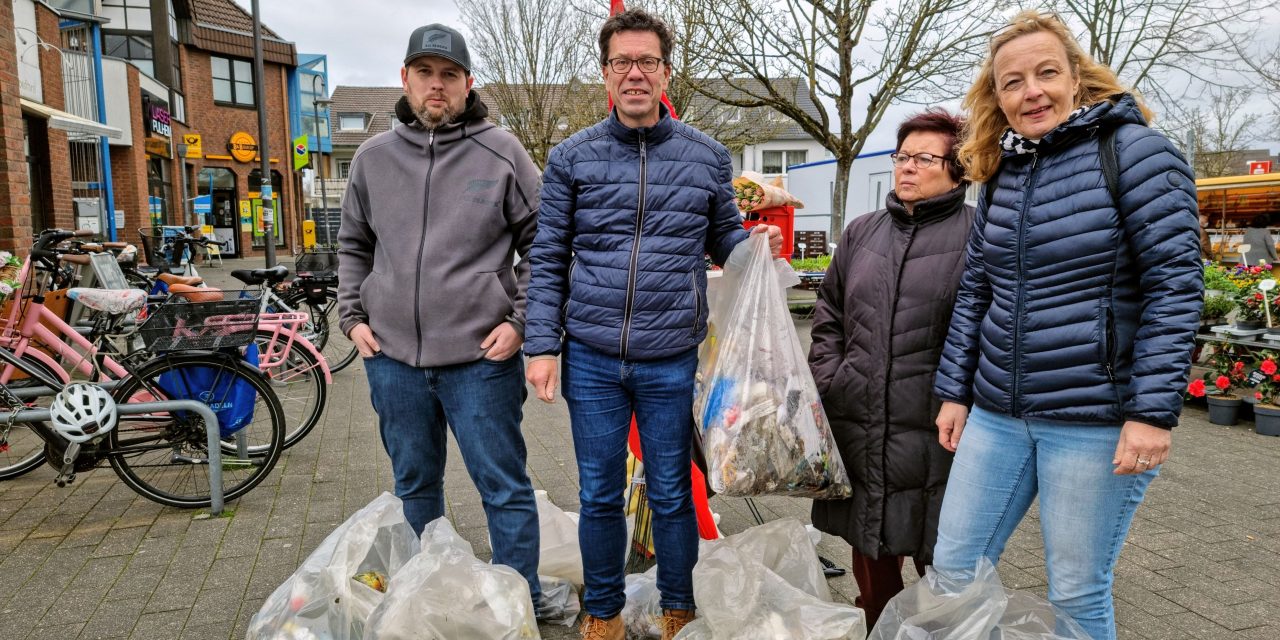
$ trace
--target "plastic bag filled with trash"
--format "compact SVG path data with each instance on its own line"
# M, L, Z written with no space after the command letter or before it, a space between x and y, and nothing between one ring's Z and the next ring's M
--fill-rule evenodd
M419 550L419 541L404 516L401 499L384 492L332 532L288 579L267 598L260 610L251 620L246 636L247 640L306 640L362 637L368 616L385 597L387 584Z
M562 578L539 575L542 592L542 602L535 607L535 616L546 623L570 627L575 623L581 610L577 586Z
M694 412L708 466L707 475L713 491L729 496L784 495L825 499L848 497L852 490L785 300L785 288L798 282L798 278L784 261L774 264L765 234L754 235L747 241L745 261L737 248L729 261L711 319L708 337L700 352Z
M641 574L627 574L625 580L625 592L626 600L622 613L627 639L657 638L661 636L659 621L662 616L659 592L656 585L657 573L656 565Z
M457 534L447 519L442 517L427 524L422 535L421 552L410 560L392 578L385 598L370 615L363 634L364 640L510 640L539 638L529 587L523 577L510 567L482 562L474 556L471 546Z
M535 493L539 518L540 542L540 558L538 570L539 575L562 578L579 587L583 584L583 573L581 552L579 547L576 514L566 513L550 501L546 491L538 489Z
M1088 634L1062 610L1033 594L1004 588L991 562L984 557L979 560L972 582L959 581L942 575L929 568L925 577L893 598L886 607L870 636L870 640L915 640L921 638L933 640L1009 639L1026 640L1089 640Z
M698 604L698 618L683 629L676 637L680 640L858 640L866 639L865 612L851 605L832 603L815 548L803 524L794 519L784 519L755 527L739 534L703 543L693 574L695 600Z

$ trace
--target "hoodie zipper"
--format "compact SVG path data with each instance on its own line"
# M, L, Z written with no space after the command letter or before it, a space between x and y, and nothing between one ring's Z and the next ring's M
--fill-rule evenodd
M640 244L644 219L647 164L647 152L645 136L643 131L639 132L640 164L637 213L629 267L622 333L620 340L620 357L624 360L628 358L629 334L634 303Z
M1032 153L1032 161L1027 176L1019 219L1017 247L1017 272L1018 282L1014 321L1012 375L1013 375L1012 414L1013 418L1020 418L1022 413L1021 408L1020 383L1021 359L1020 349L1021 337L1021 322L1024 309L1026 283L1025 264L1026 219L1034 190L1035 180L1035 172L1038 162L1038 153Z
M431 176L434 166L434 142L435 130L429 131L428 144L429 165L426 176L425 195L424 200L422 233L417 261L415 285L415 302L414 306L417 343L417 353L415 364L421 367L423 346L422 337L422 322L421 313L422 261L424 256L427 237L427 225Z

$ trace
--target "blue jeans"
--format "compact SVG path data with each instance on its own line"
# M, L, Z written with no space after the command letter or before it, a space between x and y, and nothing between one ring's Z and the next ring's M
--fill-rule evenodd
M1038 494L1040 498L1040 516L1049 583L1049 600L1073 617L1095 640L1115 639L1114 611L1112 598L1113 570L1134 515L1158 469L1134 475L1114 475L1112 462L1121 427L1073 425L1012 418L975 407L968 418L954 459L942 507L934 563L935 570L961 580L971 577L981 555L997 563L1006 543Z
M540 586L537 575L539 559L539 522L533 490L526 469L526 449L521 430L522 406L527 393L523 376L523 357L518 355L500 363L484 359L458 365L418 368L381 354L364 360L374 409L378 413L381 438L392 463L396 495L403 500L407 521L420 534L426 523L445 515L443 483L446 464L446 428L452 428L467 470L481 496L493 549L492 562L512 567L529 582L534 603L539 602Z
M570 338L563 350L562 393L569 407L579 476L581 509L579 527L585 581L584 608L590 615L606 619L619 615L625 603L626 529L624 495L627 488L626 461L630 421L634 411L640 438L648 501L653 513L653 540L658 566L657 584L661 608L694 610L692 570L697 558L698 534L692 499L691 469L692 407L697 350L665 359L648 361L628 361L602 353Z

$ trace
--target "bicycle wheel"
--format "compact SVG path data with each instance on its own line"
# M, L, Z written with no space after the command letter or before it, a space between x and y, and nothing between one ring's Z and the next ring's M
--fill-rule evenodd
M264 375L238 357L218 353L198 352L160 356L146 363L121 383L113 393L118 403L179 399L201 400L219 413L219 420L242 422L231 441L242 446L222 446L222 490L225 500L235 499L249 491L267 476L279 458L284 438L284 411ZM151 413L135 416L121 415L116 428L108 433L104 454L121 480L141 495L160 504L183 508L209 507L211 501L207 435L204 422L195 414L180 411ZM247 398L253 397L253 413L246 418Z
M355 344L341 332L338 307L336 295L329 297L321 304L310 303L302 292L298 292L283 299L294 309L307 312L313 320L305 326L305 334L322 354L330 368L330 372L334 374L351 364L358 354Z
M5 446L0 447L0 480L6 480L18 477L40 467L45 461L45 442L29 424L14 423L5 434L6 426L0 421L0 434L3 438ZM24 367L53 379L66 382L69 378L65 371L52 369L45 362L35 359L31 354L24 354L21 358ZM8 386L12 389L41 385L32 377L28 376L8 382ZM35 407L46 407L52 402L52 396L43 396L32 401L29 405Z
M279 362L273 366L267 367L260 366L277 396L286 415L286 433L282 448L287 449L303 439L318 423L326 406L327 394L323 371L317 358L307 349L295 340L283 356L272 355L271 360ZM274 333L270 330L260 329L256 340L261 360L266 362ZM283 336L275 341L275 349L283 349L288 337Z

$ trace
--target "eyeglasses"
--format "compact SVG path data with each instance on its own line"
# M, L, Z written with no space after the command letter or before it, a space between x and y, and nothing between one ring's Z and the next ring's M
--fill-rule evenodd
M641 71L647 74L654 73L658 70L659 64L663 62L662 58L646 57L635 60L620 57L610 59L607 62L612 71L617 74L625 74L629 72L633 65L638 65Z
M894 166L899 167L904 166L914 158L917 168L924 169L930 168L936 163L955 160L949 156L938 156L933 154L927 153L908 154L895 152L889 156Z

